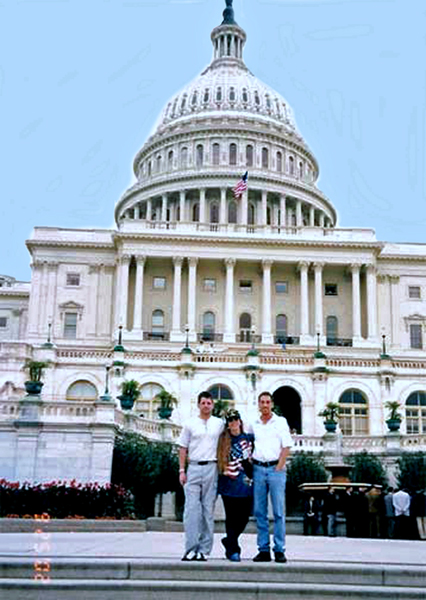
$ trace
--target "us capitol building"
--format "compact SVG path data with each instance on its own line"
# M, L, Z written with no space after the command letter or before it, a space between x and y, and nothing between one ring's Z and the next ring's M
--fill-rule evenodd
M426 450L426 355L423 342L426 324L426 245L378 242L373 229L340 228L333 203L318 189L319 164L299 131L287 100L252 74L242 58L247 35L235 20L232 1L227 0L222 23L211 32L213 55L210 65L166 104L151 135L134 158L135 183L120 197L115 208L115 230L36 227L26 245L31 255L32 281L24 284L7 275L0 276L0 476L10 480L47 481L58 479L109 481L114 435L119 428L134 430L153 439L176 439L182 420L195 413L197 393L206 389L251 417L255 412L258 392L269 389L294 433L296 450L329 451L335 443L343 454L369 450L389 462L403 450ZM40 397L25 396L23 365L27 359L50 362ZM135 378L141 385L141 396L131 411L123 411L116 399L123 381ZM338 435L326 435L320 412L328 401L341 404ZM179 399L170 421L158 419L156 395L163 388ZM386 401L399 401L403 418L400 432L388 434ZM247 189L239 196L234 194L234 187L247 170Z

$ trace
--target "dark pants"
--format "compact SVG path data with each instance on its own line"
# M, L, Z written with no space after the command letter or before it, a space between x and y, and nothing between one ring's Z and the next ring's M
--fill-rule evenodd
M306 515L304 516L303 529L303 534L306 535L317 535L318 533L319 524L319 520L317 515L311 516Z
M226 541L225 544L228 556L242 551L238 543L238 538L244 530L248 522L252 509L252 497L234 497L222 495L225 512Z

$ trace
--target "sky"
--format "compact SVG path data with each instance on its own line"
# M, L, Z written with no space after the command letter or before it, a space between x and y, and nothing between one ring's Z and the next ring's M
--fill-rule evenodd
M149 135L153 124L170 97L202 71L212 58L210 31L221 23L225 0L0 0L0 272L25 282L31 278L30 257L25 244L35 226L74 228L113 228L114 205L134 180L132 160ZM381 241L426 243L426 3L422 0L234 0L235 19L246 32L245 62L254 75L277 90L293 108L299 130L320 163L319 187L336 207L341 227L372 227Z

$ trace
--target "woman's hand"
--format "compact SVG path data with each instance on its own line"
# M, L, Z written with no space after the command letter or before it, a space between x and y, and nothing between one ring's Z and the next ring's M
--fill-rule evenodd
M183 486L186 484L187 480L187 476L185 472L186 471L180 471L179 474L179 481L182 486Z

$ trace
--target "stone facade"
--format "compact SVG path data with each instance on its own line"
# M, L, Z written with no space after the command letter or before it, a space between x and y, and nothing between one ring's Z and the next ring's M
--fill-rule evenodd
M317 187L320 166L302 137L286 100L251 74L242 59L246 33L236 24L226 22L212 31L213 55L211 66L168 102L151 135L133 161L136 183L116 202L114 230L72 230L36 227L27 245L32 258L32 283L21 283L8 276L0 276L0 475L12 479L45 481L53 478L108 481L114 432L119 427L135 429L154 439L176 439L181 421L196 411L196 396L204 388L236 405L247 418L256 412L256 396L262 389L271 391L295 434L296 449L324 450L324 427L318 413L328 401L341 403L340 433L331 446L347 453L368 449L388 458L401 449L426 449L426 359L424 338L426 321L426 245L378 242L373 229L340 228L334 206ZM111 365L109 391L115 399L123 379L135 379L142 384L142 396L129 416L113 403L100 400L105 388L105 367ZM50 360L40 401L33 403L30 420L23 384L25 359ZM155 395L162 387L180 399L169 423L158 421ZM387 436L385 401L399 401L403 418L400 435ZM248 171L248 189L237 199L232 190L244 171ZM121 326L124 351L114 350ZM259 356L247 355L254 345ZM319 348L326 358L313 356ZM187 342L191 352L181 352Z

